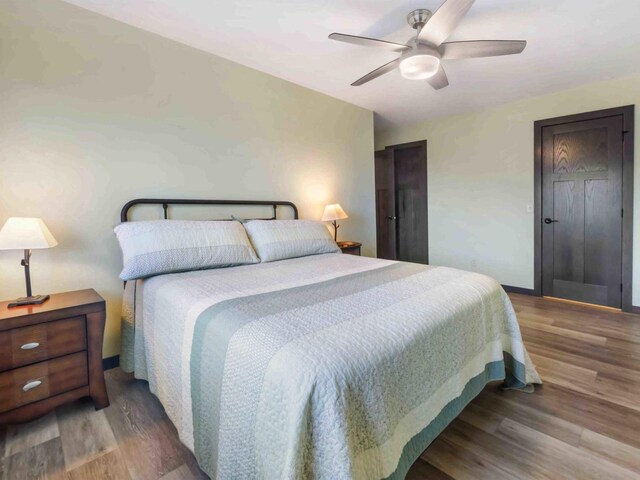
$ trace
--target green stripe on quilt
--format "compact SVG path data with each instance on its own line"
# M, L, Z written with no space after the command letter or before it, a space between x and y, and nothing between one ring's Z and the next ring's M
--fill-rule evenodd
M396 469L387 479L392 480L403 480L412 465L436 438L484 388L489 382L504 379L507 386L511 385L515 388L526 386L525 366L516 360L507 352L503 352L504 360L489 363L485 366L485 370L468 382L461 395L447 404L430 424L414 437L405 445Z
M261 318L286 310L290 310L292 305L298 308L343 297L419 274L433 267L418 264L396 263L384 267L348 275L329 280L308 285L227 300L213 305L200 314L195 323L191 359L191 390L194 433L194 450L199 463L205 472L215 472L218 452L219 419L222 382L228 345L234 334L242 327Z
M138 284L137 279L129 282L125 282L125 290L123 302L123 310L121 320L121 343L120 366L123 371L130 373L135 371L135 315L137 288Z

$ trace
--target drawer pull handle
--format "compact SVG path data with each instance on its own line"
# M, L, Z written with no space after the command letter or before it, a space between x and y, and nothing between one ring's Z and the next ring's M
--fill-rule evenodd
M21 348L23 350L28 350L33 349L39 347L40 344L37 342L30 342L32 343L27 343L22 345Z
M24 392L28 392L28 391L41 385L43 381L39 380L33 380L28 382L22 387L22 388Z

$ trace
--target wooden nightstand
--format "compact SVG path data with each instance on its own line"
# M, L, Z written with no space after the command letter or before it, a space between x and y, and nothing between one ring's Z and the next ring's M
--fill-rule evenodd
M0 302L0 424L25 422L40 416L65 403L87 396L91 397L97 410L109 405L104 379L102 363L102 349L105 321L105 300L92 289L51 295L48 301L41 305L7 308L8 302Z
M342 251L342 253L360 256L361 254L361 248L362 244L357 242L343 241L337 243L339 247Z

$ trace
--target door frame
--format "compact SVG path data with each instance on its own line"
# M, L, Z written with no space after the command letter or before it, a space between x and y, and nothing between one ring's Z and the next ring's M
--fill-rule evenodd
M374 175L375 193L376 227L376 257L386 259L393 260L397 260L397 237L394 225L393 235L388 235L387 239L393 242L393 248L390 248L386 256L380 256L384 249L381 249L381 242L381 232L385 223L388 224L388 217L379 215L378 180L379 168L389 169L389 167L393 167L390 150L384 148L374 152ZM390 215L395 215L395 178L393 179L393 212L386 212ZM383 162L385 163L384 167L380 166L379 157L381 157ZM387 178L387 187L390 180ZM393 255L388 254L393 252Z
M622 223L622 290L621 303L622 311L633 312L632 298L633 262L633 203L634 187L633 180L634 158L634 105L619 107L541 120L534 121L534 296L542 297L542 166L542 131L544 127L621 115L623 120L622 199L623 216Z

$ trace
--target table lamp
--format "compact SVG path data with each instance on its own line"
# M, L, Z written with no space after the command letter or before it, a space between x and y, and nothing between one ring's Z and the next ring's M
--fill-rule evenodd
M25 270L26 292L27 296L9 303L9 307L37 304L41 304L49 299L49 295L32 295L30 275L30 258L32 249L50 248L56 246L57 242L41 218L10 217L6 222L0 231L0 250L24 250L24 258L21 263Z
M325 207L323 215L321 221L332 221L334 228L334 241L338 242L337 241L337 230L339 227L337 220L345 219L349 217L339 204L330 204Z

